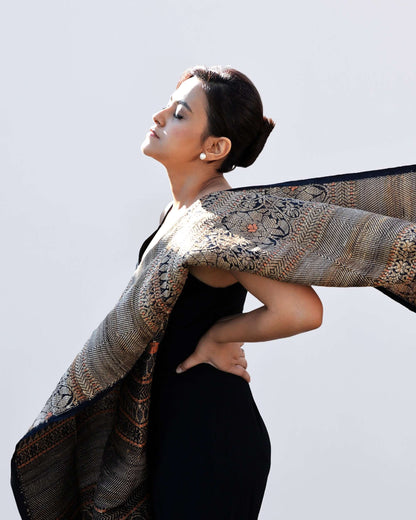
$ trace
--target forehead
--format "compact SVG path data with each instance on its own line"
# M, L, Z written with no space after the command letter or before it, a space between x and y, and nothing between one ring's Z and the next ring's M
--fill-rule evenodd
M194 108L204 108L206 98L205 93L202 86L202 82L196 77L191 77L183 82L175 92L171 96L173 101L182 100L186 100L191 107L194 112Z

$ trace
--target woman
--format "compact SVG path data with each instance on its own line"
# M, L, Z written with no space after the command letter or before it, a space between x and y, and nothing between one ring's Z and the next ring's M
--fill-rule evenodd
M312 287L276 281L249 273L194 265L170 317L164 337L159 347L152 388L148 452L150 473L152 515L156 520L217 519L257 519L270 467L270 445L268 433L254 401L248 384L250 380L242 346L244 342L257 342L286 337L320 327L322 319L322 304ZM154 124L140 147L144 154L157 160L166 168L172 192L172 202L162 216L159 229L144 242L140 252L139 262L197 199L209 193L231 189L223 174L239 166L245 167L254 163L275 123L264 117L261 99L252 82L243 74L234 69L218 67L194 67L183 74L167 106L153 116ZM262 307L247 313L242 312L247 290L263 303Z
M142 245L138 266L115 305L90 336L62 377L28 432L18 442L11 462L11 482L21 517L26 520L86 519L112 520L257 518L270 466L270 445L267 431L252 398L242 343L288 336L318 327L322 319L322 305L310 285L345 287L374 286L409 308L416 311L416 165L260 186L230 188L222 174L238 166L249 166L257 158L274 124L263 116L259 94L247 77L232 69L195 67L183 75L166 108L155 115L153 128L142 145L143 152L166 166L174 198L156 231ZM242 313L246 290L255 295L265 305L247 314Z

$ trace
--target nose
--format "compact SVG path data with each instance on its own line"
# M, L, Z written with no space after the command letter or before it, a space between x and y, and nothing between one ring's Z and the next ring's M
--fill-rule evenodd
M164 122L164 116L163 112L165 111L165 108L164 108L159 111L155 113L152 117L153 121L160 126L163 126Z

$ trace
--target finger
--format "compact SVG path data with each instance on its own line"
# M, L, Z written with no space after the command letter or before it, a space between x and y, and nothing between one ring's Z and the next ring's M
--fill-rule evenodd
M245 380L248 382L250 382L250 376L243 366L239 365L234 365L234 366L230 368L229 372L236 375L240 376Z
M177 366L176 371L176 373L181 373L203 362L198 356L198 355L194 352L187 358Z
M232 358L234 359L230 360L229 365L240 365L244 367L245 368L247 368L248 363L246 358L242 357L238 357L240 358Z
M237 365L242 365L245 369L247 366L247 359L244 357L240 356L238 357L234 356L232 359L232 363L230 364Z

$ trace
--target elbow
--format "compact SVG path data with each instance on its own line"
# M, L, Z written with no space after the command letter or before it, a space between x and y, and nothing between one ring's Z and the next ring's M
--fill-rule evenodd
M318 297L314 300L313 305L310 305L306 312L304 313L303 318L303 327L305 332L319 328L322 324L323 320L323 306L321 301Z
M321 301L315 292L312 298L297 305L293 316L296 323L295 328L297 328L299 332L307 332L318 328L322 325L323 319L323 306Z
M275 307L269 311L274 315L274 321L279 330L276 332L281 335L275 337L286 337L301 333L307 332L318 328L322 325L323 319L323 306L321 300L314 290L310 287L299 286L294 298L287 298L286 301L278 300Z
M323 319L323 310L322 310L318 313L314 313L314 315L310 317L309 325L307 330L313 330L318 328L322 325Z

